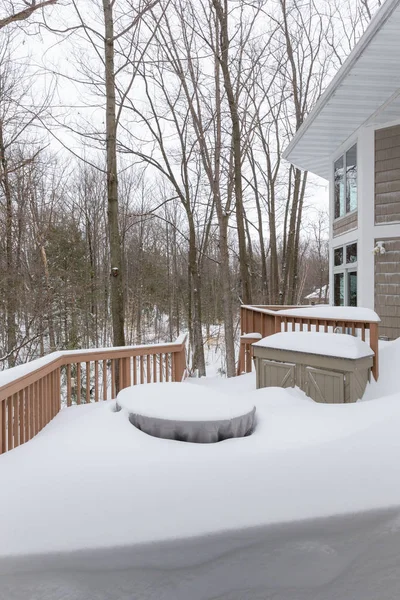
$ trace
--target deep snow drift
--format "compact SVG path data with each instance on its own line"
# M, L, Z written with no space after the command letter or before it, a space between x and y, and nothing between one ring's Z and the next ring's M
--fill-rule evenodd
M207 397L209 387L224 393L247 398L257 406L257 429L251 437L208 445L188 444L152 438L132 427L125 411L113 412L114 402L69 408L61 412L34 440L0 457L0 600L19 600L389 600L400 597L400 485L398 476L400 453L400 388L399 384L400 340L382 345L380 382L369 385L364 400L353 405L319 405L297 390L268 389L256 391L253 374L226 381L218 377L184 383L190 396L192 386L201 384Z

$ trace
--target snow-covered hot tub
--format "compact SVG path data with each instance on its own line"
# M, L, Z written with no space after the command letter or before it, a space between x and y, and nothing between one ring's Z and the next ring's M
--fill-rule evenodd
M246 437L252 433L255 423L255 406L248 399L224 394L198 385L178 382L166 382L132 386L124 389L117 395L117 408L126 410L129 415L129 420L135 427L152 436L166 439L196 443L213 443L232 438Z
M310 332L281 332L265 338L253 344L254 355L256 366L257 388L270 387L292 387L297 386L316 402L335 403L355 402L363 396L370 374L374 354L369 345L358 338L345 334Z

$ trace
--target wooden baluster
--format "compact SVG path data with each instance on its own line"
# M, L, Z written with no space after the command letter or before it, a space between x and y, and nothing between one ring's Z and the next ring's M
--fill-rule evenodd
M50 422L54 415L53 411L54 409L54 371L48 375L48 408L47 406L45 425Z
M21 444L25 443L26 439L25 432L25 407L24 390L20 390L19 395L19 434L20 444Z
M67 407L70 407L72 404L71 383L71 364L68 364L67 367Z
M36 400L37 406L37 429L36 433L38 433L41 429L43 406L42 404L44 392L44 382L43 378L41 378L38 383L38 395Z
M39 420L40 404L39 399L41 391L42 383L41 385L41 380L38 381L34 383L35 389L34 408L35 412L34 427L34 432L35 436L38 433L39 429Z
M29 420L29 430L30 440L34 435L34 417L35 413L34 406L34 393L35 391L34 384L29 385L29 409L30 413Z
M47 376L48 384L48 396L47 401L46 416L44 424L44 426L48 424L53 417L53 403L54 399L53 392L53 372Z
M86 364L86 403L90 403L90 362L87 361Z
M151 365L150 363L151 359L150 354L148 354L147 357L147 383L151 383Z
M42 399L42 414L41 429L43 429L47 422L49 411L50 406L49 398L51 394L51 390L50 386L49 375L47 375L44 379L44 395Z
M98 402L99 400L99 380L98 382L99 376L99 367L98 362L99 361L95 360L95 372L94 377L95 381L94 382L94 388L95 402Z
M163 372L162 355L161 353L157 356L159 356L159 381L162 382L163 382Z
M136 356L133 356L133 385L137 385L137 360Z
M116 372L115 359L111 359L111 399L115 399L117 394L116 391Z
M167 352L165 355L165 363L166 381L168 382L170 381L169 374L169 356Z
M156 354L154 354L152 355L153 371L153 382L155 383L157 380L157 361Z
M76 366L77 372L76 383L77 403L79 406L81 403L81 364L77 361Z
M51 378L50 374L45 377L45 384L46 388L45 401L43 409L43 415L42 428L49 422L51 415Z
M0 454L6 452L7 448L7 423L6 404L6 400L4 399L0 401Z
M245 340L240 338L239 356L237 372L238 376L239 375L244 371L245 371L245 363L246 357L245 350Z
M18 399L18 395L16 392L13 396L13 430L14 444L14 448L18 446L19 444L19 420Z
M50 386L50 401L49 405L50 411L50 419L46 422L48 422L54 417L56 413L55 408L56 393L55 386L56 382L55 377L55 370L53 370L49 376L50 382L49 380Z
M62 368L58 367L57 368L54 372L55 384L55 417L61 409L61 369Z
M7 398L7 416L8 438L8 450L14 449L13 448L13 407L12 396L11 396Z
M25 390L25 441L29 441L32 437L31 432L31 390L32 386L30 384Z
M124 365L125 379L124 383L125 383L124 387L130 387L131 385L131 366L130 357L126 357L123 359Z
M355 332L356 326L355 322L353 322L351 323L352 335L355 336L356 334Z
M61 368L57 367L58 368L54 371L55 383L55 415L59 414L58 413L61 409L61 401L62 403L61 394Z
M142 354L140 357L140 383L143 384L144 382L144 362Z
M43 422L42 427L43 427L50 421L51 417L51 409L52 395L51 374L48 374L45 379L46 386L46 390L45 403L43 415Z
M108 395L107 392L107 361L103 359L102 364L103 386L103 399L106 400L107 400Z
M171 380L172 382L176 382L177 380L177 353L173 352L172 354L171 352Z

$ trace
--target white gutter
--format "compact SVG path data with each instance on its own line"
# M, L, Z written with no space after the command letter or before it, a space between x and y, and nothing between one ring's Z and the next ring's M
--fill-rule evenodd
M352 51L334 77L311 111L282 154L283 158L290 162L289 156L303 136L307 131L325 106L334 94L336 90L343 81L381 27L386 22L400 2L400 0L386 0L383 5L377 12L372 19L368 27Z

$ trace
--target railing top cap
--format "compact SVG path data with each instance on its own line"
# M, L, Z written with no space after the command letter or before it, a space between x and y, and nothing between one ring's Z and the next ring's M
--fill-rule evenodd
M78 363L80 355L85 358L82 360L88 360L86 356L91 355L91 360L96 360L96 356L100 356L109 353L109 358L121 351L128 352L131 350L149 350L151 354L156 354L158 349L169 349L178 351L182 345L186 343L187 334L181 334L176 341L156 344L129 346L74 350L53 352L47 355L31 361L0 372L0 389L52 364L71 357L76 358Z
M289 316L303 318L311 318L370 323L380 322L380 318L374 310L361 307L336 307L324 305L313 306L309 305L304 305L296 307L284 308L283 306L278 310L251 305L242 305L242 308L256 312L279 316Z
M284 316L289 316L309 318L328 319L342 320L346 321L369 322L369 323L380 322L380 319L376 312L371 309L360 307L312 306L314 307L301 307L293 309L280 310L277 314Z

